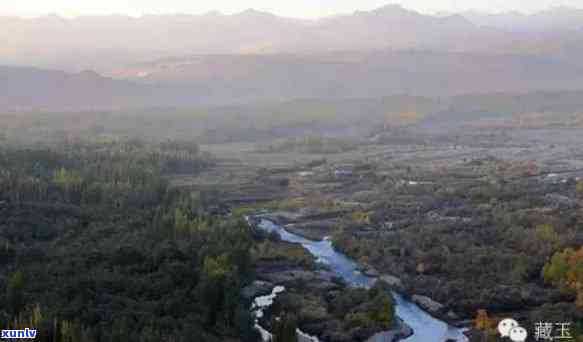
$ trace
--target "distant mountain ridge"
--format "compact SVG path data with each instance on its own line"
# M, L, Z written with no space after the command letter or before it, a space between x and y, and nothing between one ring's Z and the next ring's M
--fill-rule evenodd
M138 18L123 16L82 17L67 19L56 16L48 16L31 19L0 17L0 42L0 64L42 67L72 71L87 69L106 71L123 65L175 56L210 54L229 54L318 53L349 50L356 51L422 49L444 52L472 52L489 53L508 50L514 45L532 45L544 38L562 41L583 40L583 30L557 36L556 29L565 27L574 30L583 17L583 10L559 9L530 16L488 15L470 13L441 16L426 15L395 5L389 5L370 11L362 11L314 20L308 20L280 17L269 13L251 10L232 15L225 15L215 12L199 15L151 15ZM543 33L533 36L531 27ZM514 26L506 24L508 20L517 22Z
M196 106L200 98L171 87L160 87L137 84L130 81L116 80L98 75L94 72L88 71L73 73L22 67L12 67L0 66L0 112L66 111L116 110L120 109L162 106Z
M504 92L583 91L583 29L577 30L583 10L560 8L531 15L507 14L484 16L477 14L426 15L395 5L388 5L377 9L313 20L286 18L251 9L230 16L214 12L201 15L164 15L135 18L126 16L81 17L72 19L50 16L31 19L0 16L0 110L79 110L158 107L182 108L304 99L348 99L406 95L435 97ZM512 28L503 25L513 15L521 17Z
M198 89L206 89L207 93L238 95L255 93L270 98L347 98L403 94L431 96L448 96L472 93L537 91L542 90L583 90L583 66L572 65L539 56L438 52L420 50L384 51L371 52L340 52L303 55L284 54L274 55L215 55L165 59L155 62L144 63L118 70L111 75L115 78L129 79L150 84L182 84Z
M557 7L531 14L525 14L517 12L511 12L495 14L490 14L472 11L460 14L477 26L491 27L511 31L537 32L552 31L579 30L583 29L583 9L578 9L566 7Z
M94 72L73 73L18 67L0 67L0 111L66 110L70 111L160 107L189 108L221 105L286 101L296 99L351 99L405 95L434 97L507 92L518 93L541 91L583 91L583 68L535 56L499 55L421 51L389 51L366 52L352 52L303 55L282 54L276 55L209 55L167 59L156 62L144 63L119 70L113 77L104 77Z

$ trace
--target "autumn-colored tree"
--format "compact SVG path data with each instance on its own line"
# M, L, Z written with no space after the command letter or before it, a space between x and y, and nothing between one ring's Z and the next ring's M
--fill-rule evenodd
M542 275L545 281L559 287L572 290L576 293L577 297L576 302L577 306L583 308L583 245L577 250L570 248L565 249L564 251L555 253L547 264L543 268Z
M489 316L489 315L485 309L479 309L477 313L475 320L474 319L476 329L477 329L483 332L483 341L487 341L490 335L495 334L496 320L495 318Z
M579 196L583 196L583 180L578 180L576 183L576 189L577 193Z
M476 329L483 330L489 329L489 325L490 319L486 310L482 309L479 309L477 313L475 320L475 325Z
M370 217L369 213L361 211L356 211L351 214L352 221L358 224L370 224Z
M576 305L581 308L583 308L583 290L579 290L577 296Z

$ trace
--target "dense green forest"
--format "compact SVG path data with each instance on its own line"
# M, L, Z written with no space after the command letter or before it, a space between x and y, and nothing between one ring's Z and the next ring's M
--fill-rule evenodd
M210 199L204 194L170 190L165 179L166 174L185 172L195 174L212 164L212 159L199 151L195 143L169 142L150 144L137 141L118 141L103 143L65 143L46 148L2 147L0 152L0 319L2 326L14 328L38 327L40 341L253 341L256 337L246 302L241 300L239 289L254 278L250 249L255 238L245 223L238 220L218 217L208 210Z

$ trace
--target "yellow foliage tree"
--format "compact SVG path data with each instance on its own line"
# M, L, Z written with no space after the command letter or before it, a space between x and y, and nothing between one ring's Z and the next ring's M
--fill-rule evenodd
M576 305L579 307L583 308L583 245L577 250L570 248L565 249L564 251L555 253L547 264L543 267L543 276L545 281L559 287L574 290L577 296Z
M351 214L352 221L358 224L370 224L370 217L369 213L361 211L356 211Z
M484 330L488 329L490 320L487 311L483 309L481 309L477 311L477 315L475 319L475 327L480 330Z

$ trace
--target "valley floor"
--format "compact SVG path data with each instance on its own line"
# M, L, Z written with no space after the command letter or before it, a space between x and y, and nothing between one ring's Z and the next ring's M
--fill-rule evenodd
M359 262L364 273L371 275L384 275L389 285L410 298L433 315L448 321L467 325L480 312L497 317L511 316L523 322L524 326L534 331L534 321L572 321L575 335L583 322L582 310L576 306L576 292L541 276L543 269L553 255L567 248L579 248L583 243L583 218L580 214L583 195L583 158L577 146L579 131L515 131L509 140L499 142L486 133L462 137L457 144L412 144L408 145L368 144L349 152L332 154L280 153L260 153L250 144L211 145L202 147L218 157L218 165L198 177L178 176L171 179L174 186L198 189L219 185L220 200L235 213L253 212L258 209L269 209L274 219L289 231L313 240L331 237L335 247ZM469 331L471 339L494 338L495 331L483 328Z

